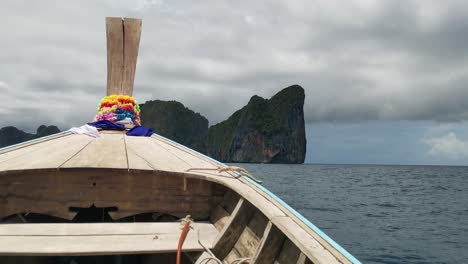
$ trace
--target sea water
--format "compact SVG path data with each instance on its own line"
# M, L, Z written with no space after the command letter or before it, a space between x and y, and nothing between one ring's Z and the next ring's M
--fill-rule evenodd
M245 168L258 178L264 181L263 185L302 214L353 255L364 263L468 263L468 167L432 166L321 165L234 164Z

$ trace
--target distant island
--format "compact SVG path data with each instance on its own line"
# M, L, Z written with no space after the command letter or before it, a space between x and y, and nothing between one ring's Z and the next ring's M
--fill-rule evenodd
M306 151L306 140L303 108L305 97L304 89L298 85L292 85L282 90L268 100L256 95L252 96L247 105L234 113L226 120L210 127L207 119L199 113L196 113L177 101L170 101L152 100L140 105L142 115L141 119L143 125L152 129L161 135L224 162L273 163L304 163ZM27 133L11 126L0 129L0 147L6 146L60 132L56 126L48 126L42 125L37 130L36 134Z
M30 134L18 129L14 126L10 126L4 127L0 129L0 147L3 147L19 143L46 136L53 134L59 133L61 131L55 126L48 126L42 125L37 128L36 134Z

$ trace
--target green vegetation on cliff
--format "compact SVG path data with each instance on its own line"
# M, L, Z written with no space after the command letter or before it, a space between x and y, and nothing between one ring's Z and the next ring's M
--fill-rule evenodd
M189 109L179 102L175 101L167 101L155 100L153 101L148 101L140 105L141 113L141 120L143 125L154 130L158 134L194 149L205 153L205 143L208 131L208 120L200 114Z
M281 91L268 100L260 97L256 95L252 97L246 106L236 112L226 120L211 127L208 132L207 149L208 155L220 160L230 162L267 162L290 163L304 163L306 147L305 131L303 107L305 96L304 89L298 85L293 85Z

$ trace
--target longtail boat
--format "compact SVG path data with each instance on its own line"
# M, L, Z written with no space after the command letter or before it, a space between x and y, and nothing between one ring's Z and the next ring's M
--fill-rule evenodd
M240 167L228 166L182 145L156 134L146 137L127 136L125 131L100 130L97 137L67 131L0 149L0 263L195 263L199 264L228 263L273 263L277 264L298 263L361 263L305 218L261 185L260 181ZM141 20L129 18L106 18L108 70L107 95L132 95L141 29Z

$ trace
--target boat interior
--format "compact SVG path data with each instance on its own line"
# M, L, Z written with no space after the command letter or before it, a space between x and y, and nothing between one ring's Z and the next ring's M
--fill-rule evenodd
M48 170L11 172L0 176L0 236L9 236L8 240L0 239L0 263L61 263L65 264L96 263L175 263L178 244L184 222L189 218L193 220L182 248L182 263L215 263L314 263L254 205L226 186L208 180L170 172L158 172L82 169Z

